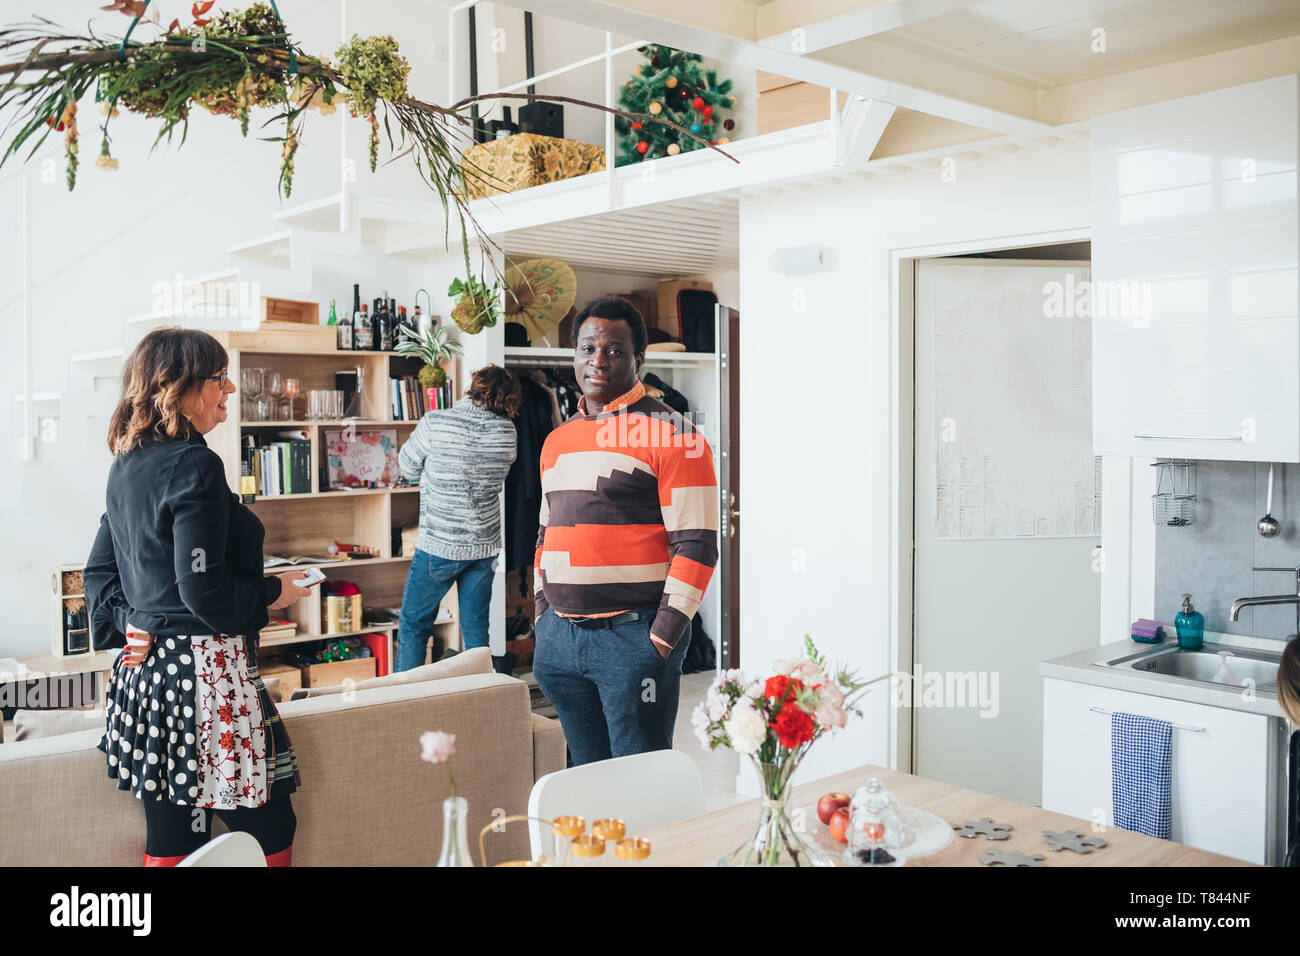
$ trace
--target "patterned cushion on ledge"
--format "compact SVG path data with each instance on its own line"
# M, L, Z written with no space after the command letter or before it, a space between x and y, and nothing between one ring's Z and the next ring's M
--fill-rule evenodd
M473 146L464 152L460 161L469 198L474 199L511 192L544 183L558 181L605 169L604 149L600 146L530 133L521 133Z

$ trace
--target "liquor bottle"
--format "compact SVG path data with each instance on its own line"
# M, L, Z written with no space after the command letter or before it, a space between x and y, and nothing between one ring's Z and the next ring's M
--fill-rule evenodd
M401 330L405 329L409 335L413 334L415 330L407 314L406 307L398 307L398 331L395 335L395 344L405 339L405 336L401 336Z
M337 325L337 349L342 350L352 350L353 346L353 327L351 317L345 313Z
M384 299L376 297L373 301L370 316L372 331L371 349L377 351L381 349Z
M397 319L394 300L387 298L387 290L381 300L381 311L379 332L380 336L380 342L379 351L392 351L394 347L395 328Z
M373 350L373 338L372 321L365 304L361 304L359 310L354 317L353 350Z
M331 298L327 324L334 327L337 323L337 317L335 304L335 300Z
M354 283L353 290L353 303L352 318L353 330L351 340L350 348L355 350L361 347L357 342L357 333L362 311L359 292L359 284Z

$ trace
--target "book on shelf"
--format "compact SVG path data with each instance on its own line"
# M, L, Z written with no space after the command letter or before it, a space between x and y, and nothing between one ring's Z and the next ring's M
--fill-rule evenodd
M268 624L259 630L259 636L264 639L286 637L296 635L298 626L295 622L283 619L270 618Z
M255 484L256 494L261 496L310 493L311 444L301 429L270 434L249 434L244 436L241 451L241 463L247 463Z
M303 566L340 561L345 557L341 555L298 555L290 556L272 555L264 556L264 570L275 567Z
M450 381L432 390L432 406L429 391L422 387L414 374L390 378L390 407L394 421L413 421L418 420L429 411L449 408L453 404Z

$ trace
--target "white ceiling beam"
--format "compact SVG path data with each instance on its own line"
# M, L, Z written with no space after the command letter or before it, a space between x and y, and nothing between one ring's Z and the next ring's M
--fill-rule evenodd
M855 123L856 129L852 134L846 153L844 164L851 168L861 167L869 160L895 111L895 106L874 99L860 104L850 106L851 118Z
M707 56L729 63L848 92L1004 134L1043 135L1052 127L1031 117L1035 109L1034 95L1026 89L1016 100L1018 108L1014 111L910 86L848 66L830 63L685 22L673 21L652 13L604 0L516 0L535 13L584 24Z
M805 0L774 0L761 8L759 24L762 45L807 54L846 42L900 29L940 16L974 6L985 0L885 0L809 24L811 9Z

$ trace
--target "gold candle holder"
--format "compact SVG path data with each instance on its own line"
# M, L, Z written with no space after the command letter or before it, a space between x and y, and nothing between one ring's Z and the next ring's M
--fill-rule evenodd
M626 836L626 826L625 821L615 818L608 818L595 821L592 825L592 834L611 842L615 842L622 839Z
M651 850L650 841L644 838L632 837L621 839L617 842L615 849L616 854L619 859L636 863L643 861L649 857Z
M570 851L581 865L596 865L605 853L605 841L602 837L589 835L582 835L573 838L570 845Z

